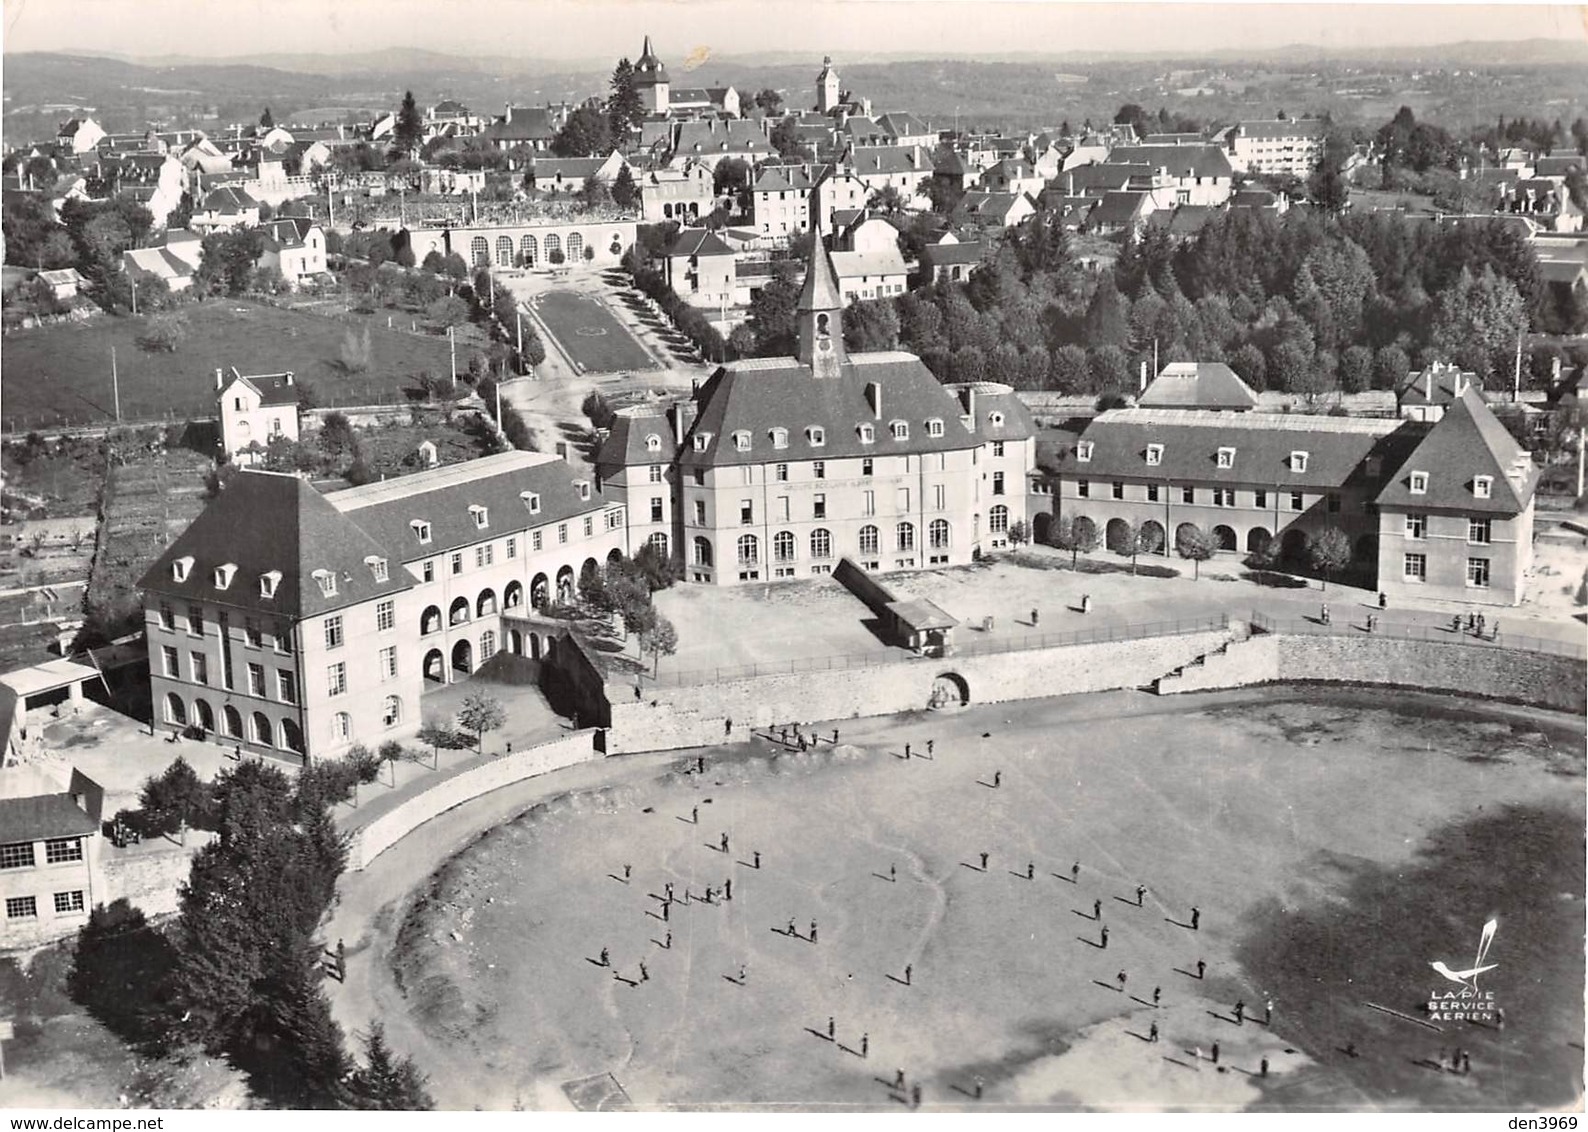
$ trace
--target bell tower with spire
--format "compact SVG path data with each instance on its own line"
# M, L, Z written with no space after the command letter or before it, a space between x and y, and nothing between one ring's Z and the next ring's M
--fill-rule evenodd
M650 38L646 34L641 56L634 65L634 84L647 113L665 115L668 111L670 99L670 82L665 67L653 51Z
M847 360L842 327L843 300L829 253L819 233L813 233L812 246L805 279L796 312L798 335L796 359L811 368L812 376L819 379L839 377Z
M826 114L839 105L841 96L839 78L832 66L831 55L824 57L823 67L817 78L817 111Z

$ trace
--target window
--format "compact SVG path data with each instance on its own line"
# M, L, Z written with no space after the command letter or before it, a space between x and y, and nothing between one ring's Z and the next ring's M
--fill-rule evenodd
M832 549L831 533L823 528L818 528L811 533L810 540L810 547L811 557L817 559L825 559L831 557Z
M861 528L859 532L859 550L862 555L875 555L879 548L879 532L875 526L868 525Z
M817 426L811 426L806 429L806 434L808 442L812 447L821 447L825 445L825 432L824 428Z
M950 538L950 525L946 519L935 519L929 525L929 546L933 549L941 549L949 546Z
M733 433L733 438L735 449L742 452L747 452L751 450L751 435L749 431L740 430Z
M273 598L276 594L282 576L279 571L270 571L260 576L260 593L263 598Z
M938 438L944 436L944 422L940 419L934 418L927 421L927 430L930 437Z
M277 677L279 697L283 702L290 704L296 704L298 700L296 678L296 673L284 670L277 670Z
M1419 540L1426 538L1427 528L1427 515L1420 513L1408 513L1405 518L1405 538Z
M190 605L188 611L188 630L190 634L202 636L204 631L204 620L202 608L197 605Z
M868 516L872 516L876 514L875 503L875 492L870 490L863 491L863 515Z
M693 541L694 559L695 565L708 567L712 565L712 548L709 540L698 535Z
M894 440L907 440L909 437L909 428L907 422L897 420L890 423L890 432Z
M868 477L873 475L874 469L874 459L866 456L862 461L862 475Z
M752 565L758 563L758 541L756 536L747 534L739 537L737 544L738 561L740 565Z
M389 579L388 564L386 559L378 556L370 556L365 559L366 565L370 567L374 581L378 583L386 583Z
M1149 466L1161 466L1164 449L1163 444L1148 444L1146 450L1146 464Z
M1005 456L1005 442L1001 440L997 440L992 443L992 450L991 455L995 458L1001 458Z
M591 497L591 485L589 481L581 480L575 480L574 483L580 499L587 502Z
M376 609L377 630L382 632L392 630L395 624L394 600L386 600L378 603Z
M913 551L915 544L915 530L913 524L906 522L902 522L896 525L896 545L899 552Z
M903 512L907 512L911 510L911 500L909 487L901 487L896 488L896 511Z
M1125 496L1124 485L1121 481L1114 481L1111 485L1111 495L1114 500L1123 500ZM1000 494L998 491L993 494Z
M183 556L173 561L171 565L173 581L182 582L187 580L195 559L191 556Z
M775 479L779 482L787 482L789 478L789 466L786 464L777 464L775 467Z
M755 468L751 465L746 465L741 468L743 484L750 485L754 483L754 474Z
M623 509L614 507L607 510L605 524L607 530L613 530L621 528L624 524L624 514Z
M494 544L485 544L475 548L475 556L476 568L485 568L494 564Z
M1289 465L1293 473L1305 473L1307 469L1308 459L1308 453L1304 450L1291 451Z
M175 626L174 611L168 603L162 602L159 606L158 614L161 628L168 630L174 630Z
M37 918L37 912L36 897L32 896L10 897L5 900L6 915L8 919Z
M1005 494L1005 473L1001 471L996 471L992 473L992 494L996 496ZM1121 497L1116 493L1116 498ZM1116 484L1116 488L1122 486Z
M875 438L875 432L874 427L870 424L863 424L858 426L857 430L859 439L861 443L869 444L874 442Z
M1148 484L1146 487L1146 497L1149 502L1159 502L1161 493L1159 484Z
M380 677L383 681L393 679L397 676L397 651L395 646L389 646L381 649L379 655Z
M796 540L792 532L786 531L780 531L774 537L774 561L786 563L793 561L796 555Z
M207 658L203 653L195 651L190 653L190 666L193 682L205 685L209 683L207 671Z
M826 503L826 497L824 493L816 493L813 499L813 518L818 520L827 518Z
M497 636L494 630L488 630L481 634L480 643L480 658L482 662L490 657L495 655L497 651Z
M1411 494L1426 494L1428 485L1428 473L1420 471L1415 471L1410 474L1409 481L1409 489Z
M84 894L82 890L54 893L54 906L56 914L66 914L84 911Z
M1425 554L1419 553L1408 553L1404 555L1403 572L1404 581L1421 583L1426 581L1427 569L1427 558Z
M786 449L788 446L788 431L786 428L778 427L771 430L771 436L773 443L775 449Z
M397 725L401 720L402 715L400 698L396 696L387 696L383 705L382 722L384 727L388 729Z
M825 479L825 461L813 461L813 478L818 479Z
M426 584L435 581L435 563L433 559L423 561L421 568L422 579Z
M214 572L214 583L216 588L223 590L228 588L235 575L237 568L235 564L227 563L216 568Z
M346 662L339 662L329 666L327 670L328 680L328 694L332 697L345 694L347 690L346 669Z
M648 481L652 483L658 483L663 482L663 466L659 465L650 465L648 471Z
M250 661L247 666L248 690L250 695L263 698L267 695L265 687L265 675L263 665Z
M1466 583L1469 587L1482 588L1488 588L1490 584L1490 560L1486 558L1468 558L1466 564Z
M991 427L1002 427L1005 421L1004 414L998 411L994 411L988 415L988 422Z
M1077 443L1076 450L1076 457L1078 462L1090 462L1092 458L1094 447L1094 442L1089 440L1082 440Z
M1187 485L1182 487L1182 502L1188 504L1195 504L1195 486Z
M178 650L172 646L162 646L162 669L164 676L180 679L179 655Z
M343 643L344 639L343 618L339 615L327 617L324 623L324 629L326 648L330 649L339 648Z
M1267 490L1258 490L1254 492L1254 505L1260 509L1268 507Z
M1233 507L1235 503L1235 489L1220 487L1215 487L1212 491L1212 504L1217 507Z
M568 541L568 527L566 523L562 523L558 525L557 531L559 544L566 544Z
M776 498L777 510L777 516L780 521L785 522L789 521L791 517L790 510L790 496L780 496Z
M650 522L655 523L660 523L664 521L664 501L663 497L652 497L650 501Z
M531 533L531 547L533 551L540 551L543 547L543 532L539 531L535 531Z
M945 509L946 505L946 487L942 484L936 484L932 486L933 494L933 509L941 511Z
M332 725L333 739L338 742L350 741L352 735L352 722L350 714L345 712L338 712L333 716Z
M336 595L338 590L337 576L332 571L321 569L313 572L312 576L318 585L322 595L328 597Z
M421 545L429 545L432 538L431 526L428 522L421 520L412 520L410 525Z
M1290 507L1292 511L1303 511L1305 506L1303 493L1298 491L1290 493Z
M704 500L697 499L693 501L693 513L695 525L705 525L706 521L706 506Z
M62 838L45 841L45 855L47 864L56 864L74 862L83 860L83 850L81 838Z
M0 845L0 869L9 869L31 867L35 864L34 846L32 842L19 842L8 844Z
M1341 496L1337 493L1328 493L1326 497L1326 508L1329 513L1338 513L1341 509Z
M1088 480L1082 479L1077 481L1076 485L1078 498L1090 498L1090 485Z
M989 534L1002 534L1007 533L1009 526L1009 511L1007 506L1000 504L991 508L989 512Z
M1236 449L1232 447L1222 447L1217 450L1217 467L1223 469L1229 469L1233 467Z
M1467 540L1469 544L1486 545L1491 543L1492 528L1490 519L1486 517L1475 517L1468 520L1468 533Z
M525 491L520 493L520 497L530 514L539 514L541 509L541 501L538 493Z
M693 442L694 450L698 452L706 452L709 442L710 434L706 433L697 433L693 438Z
M745 499L741 501L740 511L741 515L741 524L746 525L753 524L754 520L754 509L753 500Z

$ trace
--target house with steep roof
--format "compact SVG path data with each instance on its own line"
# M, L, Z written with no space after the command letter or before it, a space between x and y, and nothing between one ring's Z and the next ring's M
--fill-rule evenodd
M642 218L652 222L674 220L687 224L713 212L716 200L712 170L706 164L690 162L678 169L665 168L632 174L639 193Z
M508 151L523 147L536 152L548 152L561 126L548 107L516 107L508 103L504 109L504 114L482 130L481 135L499 150Z
M925 245L921 250L919 268L922 285L930 285L941 281L960 282L967 280L986 261L991 247L983 241L961 241L951 233L946 233L937 242Z
M75 117L61 125L57 132L56 141L58 150L64 154L81 155L93 152L106 137L106 131L92 118L81 118Z
M1099 235L1128 237L1140 231L1157 205L1152 192L1141 190L1107 191L1085 220L1085 230Z
M1109 156L1109 163L1146 167L1147 174L1133 178L1128 188L1153 190L1158 200L1165 203L1222 206L1228 201L1233 190L1233 168L1224 150L1215 145L1173 145L1115 146Z
M737 280L735 251L716 234L706 228L685 228L680 230L664 253L664 274L669 285L686 303L709 311L718 311L734 303Z
M913 114L906 112L889 112L878 117L877 124L888 145L931 148L938 143L937 132L927 123Z
M622 154L615 151L604 157L561 158L537 155L528 166L526 176L530 184L536 191L563 194L571 194L581 192L592 179L598 179L610 188L621 170L628 165Z
M763 167L751 184L752 214L754 225L763 236L786 238L811 229L810 208L814 177L809 167L804 165L788 166L767 165Z
M0 896L5 914L0 923L0 950L22 950L73 934L83 926L105 888L102 866L104 790L76 768L64 773L44 763L27 763L0 769Z
M262 225L262 251L258 262L260 267L271 267L280 271L290 288L296 289L302 284L328 272L326 235L318 224L307 218L292 217L275 219Z
M596 458L605 482L621 476L641 498L649 483L677 483L678 512L671 515L670 549L683 559L688 580L703 584L730 585L827 575L845 555L873 572L960 564L1008 543L1010 527L1025 520L1025 481L1034 456L1034 428L1029 414L1009 387L988 382L945 388L916 356L903 352L849 353L843 342L844 296L828 250L815 240L798 303L795 357L745 359L720 367L692 397L660 413L642 411L607 438ZM662 533L649 525L647 539Z
M703 163L712 169L721 159L738 158L754 165L773 156L775 152L766 133L758 121L743 119L709 119L672 123L668 146L669 164L677 168L691 162Z
M343 755L351 745L411 737L419 726L422 690L470 674L500 651L539 657L546 630L536 637L526 613L572 597L599 566L628 549L623 509L606 501L592 482L562 460L539 453L514 451L322 495L297 476L251 470L236 475L141 578L155 718L166 724L195 727L218 744L305 761Z
M88 281L75 267L60 269L39 271L38 276L50 289L52 296L59 302L70 303L77 298Z
M221 445L223 457L244 466L260 463L268 444L277 439L295 442L299 439L299 408L300 390L295 386L294 373L243 375L233 366L229 379L220 368L215 371L217 405L221 428Z
M908 209L919 210L929 207L930 201L921 191L922 182L933 175L934 165L930 151L916 147L885 145L865 147L850 145L838 159L837 166L859 178L866 185L868 198L888 186L897 191Z
M1475 372L1461 370L1457 365L1436 360L1423 370L1411 372L1395 391L1396 407L1399 415L1410 420L1432 423L1441 419L1447 410L1471 387L1482 396L1482 385Z
M1228 133L1230 162L1242 171L1254 174L1286 174L1305 179L1314 172L1323 159L1325 124L1321 119L1242 120Z
M1392 598L1442 598L1466 603L1515 605L1521 602L1532 561L1535 492L1540 475L1529 454L1494 415L1475 386L1467 384L1374 499L1378 520L1378 588Z
M1140 408L1181 409L1239 412L1251 411L1258 406L1258 395L1227 365L1220 362L1174 362L1166 365L1140 395L1137 403Z
M973 191L965 193L952 212L952 221L956 226L980 229L989 232L1006 230L1017 226L1036 213L1036 206L1029 195L1022 193L995 193Z
M1021 158L1004 158L982 172L976 186L982 191L1002 193L1023 193L1035 198L1045 189L1047 178L1033 164Z
M198 264L180 256L172 248L165 246L155 246L145 248L125 250L120 257L122 269L136 284L155 278L162 280L173 294L188 290L193 284Z
M259 202L243 189L233 185L222 185L205 194L199 204L195 206L190 222L190 227L204 235L215 231L257 226L259 222Z

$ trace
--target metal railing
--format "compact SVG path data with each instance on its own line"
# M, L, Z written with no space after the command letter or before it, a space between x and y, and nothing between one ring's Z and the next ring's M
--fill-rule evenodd
M1543 653L1581 659L1588 657L1588 648L1582 643L1510 633L1502 630L1496 635L1487 627L1483 636L1467 631L1465 618L1461 620L1459 629L1452 629L1452 623L1424 624L1386 622L1376 616L1372 629L1367 628L1367 615L1324 622L1318 617L1300 617L1280 618L1253 611L1250 622L1254 631L1272 634L1295 634L1390 638Z
M923 660L950 664L955 658L1205 632L1227 628L1230 620L1227 614L1199 618L1172 619L1128 624L1099 625L1095 628L1063 632L999 636L953 645L945 656L919 654L892 647L886 651L799 658L787 661L664 672L653 678L649 673L639 674L645 682L661 686L703 685L756 677L851 669Z

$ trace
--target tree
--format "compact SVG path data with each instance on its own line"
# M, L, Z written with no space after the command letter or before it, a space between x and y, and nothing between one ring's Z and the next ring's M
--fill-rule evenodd
M349 374L362 372L370 368L372 360L372 343L369 325L365 324L361 332L350 327L344 334L339 353L339 362L344 372Z
M1009 526L1007 534L1011 546L1018 547L1023 545L1029 541L1029 530L1024 520L1017 520Z
M1404 350L1394 345L1381 348L1375 353L1374 362L1373 387L1382 390L1394 390L1407 380L1410 373L1410 360Z
M411 1059L397 1057L386 1043L383 1024L376 1020L371 1025L366 1044L366 1064L354 1071L350 1083L359 1109L393 1111L429 1111L435 1106L425 1087L423 1076Z
M649 653L653 659L653 679L657 674L659 667L659 660L662 655L671 656L675 654L679 643L676 629L666 617L657 615L653 624L640 635L640 647L643 653Z
M793 118L783 118L773 129L769 138L771 145L784 158L802 158L807 152L799 140L797 120Z
M713 182L714 192L719 196L732 195L736 197L749 188L751 181L751 167L743 158L731 157L720 161L713 167Z
M139 807L143 832L151 836L167 836L184 832L188 828L213 829L215 818L215 800L212 788L201 780L186 760L179 756L162 774L146 781L140 794Z
M643 101L635 84L633 65L626 56L618 61L610 80L610 93L605 106L610 136L616 139L627 139L630 130L643 122L646 113Z
M640 199L640 193L635 183L629 166L626 162L620 168L614 179L610 192L611 199L614 205L623 211L630 211L638 206Z
M552 145L553 152L561 157L604 156L613 150L612 132L608 119L602 111L589 106L583 106L572 112L554 139Z
M895 185L887 184L872 194L866 203L869 208L890 216L897 215L905 211L908 203L904 195Z
M1313 569L1323 574L1325 590L1328 581L1336 572L1349 566L1352 560L1352 549L1349 537L1340 528L1331 526L1318 533L1308 547L1308 560Z
M439 746L444 745L450 745L452 732L433 718L426 718L417 732L416 737L420 742L432 746L433 770L438 763Z
M611 193L605 181L597 176L589 176L574 198L584 210L596 210L611 201ZM593 256L594 248L588 245L585 250Z
M1215 552L1215 545L1207 532L1193 524L1182 524L1176 534L1176 550L1180 557L1195 562L1195 578L1199 579L1201 562L1212 558Z
M1153 130L1150 118L1140 105L1133 103L1128 103L1121 106L1113 118L1115 124L1127 124L1133 127L1138 139L1143 138Z
M783 98L777 91L771 88L764 88L754 96L753 104L767 116L773 116L780 113L783 103Z
M857 299L852 301L845 313L844 324L845 345L853 352L869 352L897 349L900 329L898 316L891 300L885 299L865 301Z
M251 283L256 264L263 250L263 234L257 229L213 233L203 238L201 245L201 261L196 280L202 288L212 294L242 295Z
M1515 286L1486 266L1478 277L1464 267L1453 286L1441 293L1435 301L1428 342L1442 354L1486 380L1496 372L1497 362L1512 351L1519 336L1527 327L1526 304Z
M267 131L274 128L273 116L269 107L265 106L259 119L259 124L260 128Z
M1107 346L1125 346L1130 340L1129 303L1118 291L1111 272L1104 272L1101 277L1087 308L1083 322L1083 340L1092 348Z
M788 271L781 271L753 296L750 304L748 324L756 335L757 353L762 356L787 356L793 353L796 328L796 311L799 295L799 288Z
M319 436L319 444L323 451L335 460L356 449L357 441L351 423L345 414L338 411L334 411L327 414L322 423Z
M122 896L110 904L93 906L88 922L79 930L66 986L72 999L124 1040L134 1044L157 1043L162 1035L161 1000L176 956L164 935L150 927L143 912Z
M1118 555L1130 558L1133 576L1135 572L1137 558L1144 548L1144 537L1142 525L1124 519L1119 527L1110 522L1108 530L1109 548Z
M591 391L581 403L581 411L587 418L595 429L609 428L616 414L605 397L598 391Z
M1367 347L1362 345L1352 345L1341 352L1339 365L1340 387L1345 393L1361 393L1371 388L1374 362L1373 352Z
M1068 549L1072 554L1072 569L1077 565L1079 554L1092 552L1099 544L1099 535L1095 522L1084 516L1061 516L1054 521L1050 533L1050 541L1054 547L1061 550Z
M179 312L161 312L150 317L145 334L139 338L139 345L147 351L174 353L187 337L189 328L186 316Z
M483 752L483 734L501 727L506 721L505 711L500 701L483 692L473 692L466 696L457 716L460 725L476 734L476 752Z
M454 295L446 295L429 304L425 309L426 320L436 327L448 328L460 325L467 321L469 314L468 304L462 299Z
M405 93L396 118L393 133L393 152L404 156L411 157L419 152L423 141L423 125L413 93L410 89Z

